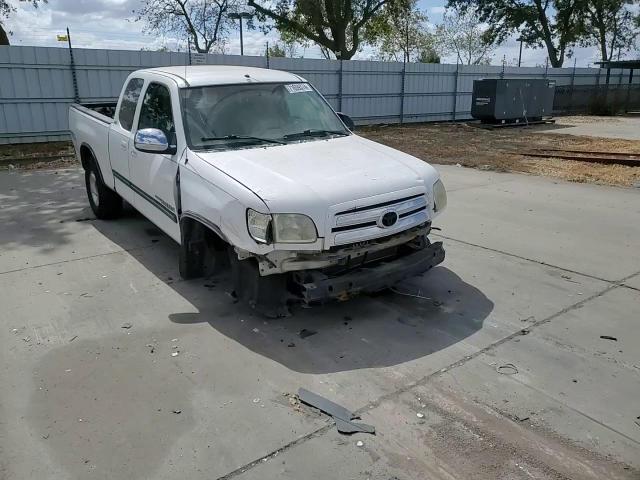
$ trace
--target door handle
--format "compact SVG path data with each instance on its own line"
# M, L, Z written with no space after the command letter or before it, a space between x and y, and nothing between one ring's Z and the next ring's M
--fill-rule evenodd
M126 150L128 146L127 142L123 141L120 144L121 148L125 150Z

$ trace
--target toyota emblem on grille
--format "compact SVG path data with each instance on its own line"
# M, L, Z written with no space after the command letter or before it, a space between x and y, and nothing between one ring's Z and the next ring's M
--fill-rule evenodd
M397 212L392 210L393 211L387 211L382 214L377 223L379 227L383 228L387 228L391 227L396 224L398 220L398 216Z

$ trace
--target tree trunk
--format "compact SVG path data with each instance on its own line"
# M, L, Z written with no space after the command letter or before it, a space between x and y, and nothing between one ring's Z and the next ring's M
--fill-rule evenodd
M558 58L558 53L552 39L550 37L544 39L545 44L547 48L549 62L552 68L561 68L564 60L563 54L561 58Z
M610 60L609 56L607 52L607 45L605 33L601 31L600 34L601 57L601 61L606 61Z
M0 45L10 45L9 38L8 40L8 36L3 27L1 23L0 25Z
M543 7L540 0L535 0L535 5L538 19L542 28L541 34L548 53L548 58L553 68L562 68L563 58L558 58L558 53L553 41L553 37L546 13L545 7Z

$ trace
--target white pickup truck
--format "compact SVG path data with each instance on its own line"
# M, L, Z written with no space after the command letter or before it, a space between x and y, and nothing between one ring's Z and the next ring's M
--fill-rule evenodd
M221 252L229 252L235 294L268 315L283 315L290 300L314 304L334 299L343 300L357 293L381 291L410 276L423 273L444 260L442 243L428 241L433 219L446 207L446 193L437 171L424 161L355 135L350 117L335 112L317 90L299 75L280 71L236 66L161 67L136 71L127 78L117 104L71 105L68 119L75 152L84 169L89 203L98 219L117 218L125 200L180 244L180 275L187 279L211 273Z

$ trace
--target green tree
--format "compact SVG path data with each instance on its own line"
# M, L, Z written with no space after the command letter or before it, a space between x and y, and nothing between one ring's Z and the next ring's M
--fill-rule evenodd
M229 14L238 12L241 7L241 0L144 0L140 9L134 12L137 16L135 21L143 21L145 25L145 31L158 35L173 34L183 39L188 38L195 51L202 53L208 53L223 45L231 30L234 26L234 20L229 18Z
M638 0L584 0L581 5L580 12L580 17L583 24L584 37L581 43L585 45L595 45L599 47L601 60L605 61L613 59L615 55L621 55L631 49L640 33L640 27L637 23L640 15L636 16L632 9L638 6Z
M579 18L580 4L585 0L448 0L448 6L471 12L477 15L479 20L489 25L487 34L492 41L501 42L512 34L517 32L526 45L533 47L545 47L552 67L561 67L565 59L583 35L582 26Z
M285 49L281 44L277 43L274 44L269 46L268 49L268 53L269 57L286 57L286 53Z
M420 55L417 60L420 63L441 63L441 57L435 49L429 48L420 52Z
M285 56L290 58L303 57L306 49L310 47L312 43L310 40L290 32L280 32L280 44L285 53ZM302 49L302 53L298 53L300 49Z
M248 0L248 5L254 8L259 18L264 21L271 20L280 32L294 37L298 39L308 39L334 54L336 58L348 60L352 58L361 46L368 26L377 16L383 14L388 5L399 0Z
M421 61L420 59L434 59L435 52L433 35L429 31L428 18L425 12L417 8L417 0L407 0L390 4L384 13L372 21L367 33L371 43L378 46L380 59L387 61Z
M454 9L448 9L443 16L443 23L437 27L435 36L439 51L444 55L454 54L460 63L470 65L488 64L491 60L496 45L494 40L489 34L487 29L471 11L462 12Z
M0 45L8 45L10 44L8 36L11 35L11 31L7 32L4 28L4 24L3 20L9 17L16 10L13 5L9 4L8 0L0 0ZM39 1L46 4L48 0L30 0L27 2L37 8Z

